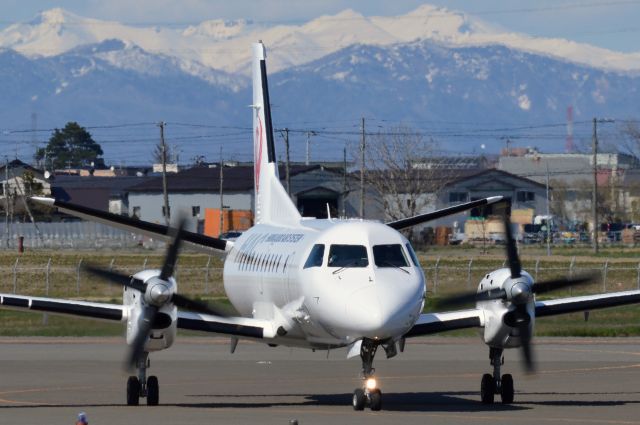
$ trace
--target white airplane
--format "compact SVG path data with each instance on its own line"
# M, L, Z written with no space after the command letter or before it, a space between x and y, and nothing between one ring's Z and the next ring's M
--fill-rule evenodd
M387 223L355 219L317 219L301 217L280 183L277 169L267 81L264 45L253 44L253 113L255 172L255 225L233 242L184 231L181 225L174 229L48 198L32 198L80 218L97 221L170 242L162 270L143 270L132 277L90 266L88 270L123 287L123 305L5 294L0 294L0 305L6 308L55 313L106 320L126 322L126 342L131 347L127 364L138 371L127 380L127 405L137 405L141 396L152 406L159 403L158 377L147 375L148 353L169 348L173 343L178 329L189 329L230 337L232 353L241 338L270 344L324 350L348 346L348 357L361 356L363 385L353 392L353 409L381 410L382 394L374 375L373 362L377 349L381 346L388 358L404 350L404 339L464 328L479 328L489 348L493 374L484 374L481 385L481 398L484 403L493 403L494 395L500 393L503 403L512 403L514 395L512 375L500 375L503 349L523 347L527 366L532 364L529 343L536 317L636 303L640 302L640 290L543 301L535 301L535 294L583 282L584 279L534 283L532 277L521 269L513 239L509 232L507 240L509 267L488 273L473 294L449 299L451 306L475 300L477 306L457 311L423 313L426 291L425 279L416 255L408 241L399 230L430 220L479 206L505 201L500 197L492 197L405 219ZM191 300L179 294L176 280L172 276L181 241L198 249L224 255L224 287L230 301L240 315L230 318L219 308Z

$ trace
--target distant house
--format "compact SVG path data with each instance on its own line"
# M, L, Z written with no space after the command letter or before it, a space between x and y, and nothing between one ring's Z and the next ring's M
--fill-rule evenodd
M0 166L0 179L1 183L0 194L0 198L4 199L6 192L13 196L31 196L35 194L50 195L50 184L43 172L17 159L16 159Z
M450 179L439 187L433 187L433 191L424 195L429 200L420 213L424 213L456 205L462 203L493 196L503 196L512 200L512 210L524 210L529 211L531 215L542 214L546 211L546 186L538 182L496 169L479 170L470 169L463 172L458 172L458 177ZM484 208L463 212L426 223L421 227L452 226L456 223L461 229L469 217L487 216L494 213L494 206L489 206Z
M511 200L512 211L519 210L531 210L534 215L543 214L546 210L546 185L508 172L494 169L488 169L461 177L445 185L443 189L438 196L437 202L440 208L451 206L456 204L494 196L502 196ZM465 215L470 216L485 216L493 214L494 207L489 206L484 208L471 210ZM457 218L452 216L444 220L450 223Z

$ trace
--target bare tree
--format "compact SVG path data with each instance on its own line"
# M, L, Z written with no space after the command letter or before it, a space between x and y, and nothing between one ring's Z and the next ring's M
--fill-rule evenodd
M163 155L162 153L163 149L161 142L157 142L152 153L152 158L155 164L161 164ZM175 148L167 144L166 147L166 156L168 163L176 163L175 153L174 155Z
M623 123L620 129L620 140L618 144L618 149L620 152L635 156L636 158L640 158L640 123L637 121L631 120L623 122Z
M367 140L366 163L367 163L366 182L376 193L375 200L388 220L396 220L416 215L434 209L437 196L446 182L450 181L454 173L444 165L442 158L436 156L438 146L434 140L425 136L419 132L406 127L398 127L376 134L369 134Z

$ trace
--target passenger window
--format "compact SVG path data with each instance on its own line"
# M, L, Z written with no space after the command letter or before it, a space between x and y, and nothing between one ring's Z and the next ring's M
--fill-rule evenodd
M421 266L418 259L416 254L413 249L412 250L411 244L407 243L406 246L408 252L413 262L416 267L421 267Z
M409 264L400 244L388 244L386 245L377 245L373 246L373 252L375 265L378 267L408 267Z
M366 267L369 265L367 252L365 246L357 245L331 245L329 253L328 267Z
M313 246L313 247L306 262L305 263L304 268L318 267L322 266L324 254L325 246L324 244L317 244Z

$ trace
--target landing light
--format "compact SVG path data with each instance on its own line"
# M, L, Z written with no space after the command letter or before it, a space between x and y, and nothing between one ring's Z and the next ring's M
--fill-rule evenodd
M372 390L376 389L377 385L377 382L375 378L369 378L368 380L367 378L365 385L367 390Z

